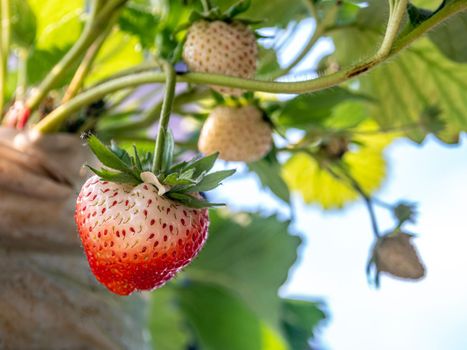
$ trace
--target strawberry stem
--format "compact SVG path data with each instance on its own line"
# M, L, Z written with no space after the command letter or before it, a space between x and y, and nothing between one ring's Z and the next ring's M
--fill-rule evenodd
M201 1L203 8L203 12L207 14L211 10L212 6L211 1L209 0L201 0Z
M6 0L1 0L0 4L1 16L0 50L0 115L3 110L4 104L4 99L7 81L7 67L8 59L10 51L11 28L10 9L10 1Z
M206 73L186 73L178 75L178 81L195 84L217 85L247 90L273 93L292 94L308 93L326 89L349 80L367 72L409 46L416 40L453 16L467 9L467 2L463 1L450 2L439 11L406 34L401 35L393 44L391 51L385 58L380 57L376 59L371 57L361 63L328 75L312 79L292 82L283 82L246 79ZM89 104L113 92L146 84L163 82L164 76L159 72L153 72L154 66L147 65L137 66L111 79L89 88L55 110L38 123L34 128L38 132L46 133L55 131L72 113Z
M176 77L175 71L173 66L169 62L164 62L163 67L166 77L165 94L162 107L159 125L159 129L158 134L156 139L154 160L153 163L152 170L156 175L161 171L162 165L163 156L165 144L165 140L168 130L168 126L169 122L174 99L175 95Z

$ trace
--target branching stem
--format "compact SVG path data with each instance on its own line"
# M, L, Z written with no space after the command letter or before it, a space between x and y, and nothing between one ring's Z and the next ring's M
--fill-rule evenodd
M411 31L394 42L392 50L385 59L374 60L374 58L369 59L362 63L332 74L314 79L295 82L275 82L244 79L204 73L191 73L177 75L177 81L197 84L216 85L243 89L245 90L275 93L288 93L297 94L322 90L334 86L352 78L360 75L370 70L386 59L398 53L424 34L431 30L455 14L467 9L467 1L452 1L431 17L419 25ZM59 107L35 126L36 130L43 132L54 131L70 114L110 93L123 89L129 88L144 84L160 83L165 80L164 74L157 72L147 72L143 72L113 79L93 87L72 99L67 103Z
M88 49L81 63L75 73L66 91L62 100L62 104L68 101L76 95L81 88L86 77L89 73L96 57L103 44L111 31L113 25L109 25L103 33L102 32Z
M115 11L121 7L127 0L112 0L105 2L102 0L95 0L92 7L90 17L81 35L74 45L61 60L52 70L42 82L33 96L27 101L27 105L31 110L35 110L48 93L67 71L84 53L94 41L98 35L104 31L108 25L109 19Z

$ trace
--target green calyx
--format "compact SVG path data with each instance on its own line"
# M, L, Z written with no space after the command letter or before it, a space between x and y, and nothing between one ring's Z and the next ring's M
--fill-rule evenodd
M172 165L173 153L173 138L170 131L165 139L165 143L162 167L159 173L155 174L151 171L153 160L153 154L149 152L139 152L134 146L132 155L112 142L110 147L103 144L94 134L87 137L87 142L90 148L105 167L98 169L88 166L93 172L103 180L118 183L124 183L136 186L144 182L142 178L146 178L148 173L153 174L157 179L157 185L153 184L164 197L194 208L201 208L224 205L220 203L211 203L201 198L197 193L209 191L219 186L223 180L234 174L236 170L225 170L209 173L218 157L218 153Z
M250 8L251 4L251 0L240 0L227 9L226 11L222 12L219 7L215 6L209 9L202 12L197 11L193 11L189 19L190 24L200 20L213 21L223 21L229 23L235 20L243 23L248 25L260 23L256 20L252 20L244 18L238 18L236 17L245 12Z

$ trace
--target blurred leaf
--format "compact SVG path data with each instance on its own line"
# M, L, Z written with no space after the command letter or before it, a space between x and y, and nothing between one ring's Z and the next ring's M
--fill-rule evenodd
M277 290L286 280L288 271L298 256L296 251L301 239L288 233L288 223L279 221L274 217L263 217L253 214L243 214L231 217L221 216L218 211L211 211L210 237L205 247L193 264L185 272L190 279L214 283L229 289L239 297L260 317L276 329L279 329L279 309L280 301L277 294Z
M357 78L360 84L359 90L376 98L380 104L373 104L370 108L370 114L383 128L396 127L403 127L419 123L422 115L427 109L436 107L442 112L441 117L446 123L446 129L437 135L446 142L456 142L458 131L467 129L467 95L464 91L467 87L467 64L455 63L445 58L428 39L420 39L389 62L376 68L370 72ZM337 47L336 55L341 66L347 66L371 55L374 51L381 39L381 33L386 22L386 3L372 0L369 7L360 11L356 25L336 32L333 36ZM415 129L407 130L407 135L413 139L420 142L428 131L421 128ZM431 33L437 33L437 28Z
M148 327L151 335L151 339L154 349L173 350L186 350L189 342L189 336L188 329L185 318L180 309L176 298L177 296L173 289L168 286L167 287L158 289L150 294Z
M201 343L201 347L206 350L216 350L220 349L227 350L256 350L261 349L261 334L260 321L250 309L240 300L232 295L222 288L199 283L191 283L188 288L181 288L178 293L181 309L194 329Z
M336 24L341 25L347 25L356 21L357 17L358 14L360 10L360 6L357 4L350 1L342 1L341 6L340 4L336 20Z
M13 0L11 3L11 27L12 43L27 49L33 45L36 37L36 19L35 15L30 6L27 0Z
M335 25L341 25L345 26L355 22L358 14L360 10L361 6L357 2L359 1L344 1L346 0L340 2L335 20ZM328 11L335 6L336 2L335 0L314 1L317 6L319 16L322 20Z
M173 134L170 128L167 131L167 133L164 129L160 129L159 132L163 133L164 137L164 144L162 156L162 163L161 170L164 174L172 165L174 152L175 143L174 139Z
M262 21L257 25L261 27L276 26L284 26L293 20L298 20L307 16L307 11L303 1L275 0L263 1L253 0L249 9L241 16L255 21ZM239 0L216 0L216 4L224 10L238 1Z
M290 346L290 350L310 350L309 340L314 337L315 331L318 326L326 317L325 313L321 310L322 306L321 304L314 302L292 299L282 299L282 323Z
M187 287L178 289L178 295L181 309L194 329L200 342L200 346L204 350L288 350L282 338L260 320L243 301L222 287L196 282L190 283Z
M85 2L82 0L69 0L65 1L55 0L28 0L29 3L36 16L37 24L37 37L36 46L41 49L48 49L56 47L62 49L66 48L76 41L80 34L82 27L80 16L85 8Z
M334 129L343 129L354 128L361 124L364 120L368 118L368 111L366 105L358 101L352 100L348 101L345 101L341 103L334 107L329 117L324 123L325 126Z
M159 17L154 14L149 6L143 6L131 3L125 7L120 16L118 22L121 30L138 37L139 41L143 48L153 48L155 44L159 20Z
M27 64L27 77L29 85L35 85L42 81L45 77L60 60L64 55L68 51L69 47L57 48L59 47L53 47L47 50L35 49L29 52ZM71 80L75 69L69 69L64 76L55 86L55 88L61 87Z
M262 321L261 327L262 349L267 350L290 350L289 346L286 339L280 334L268 325Z
M268 188L279 198L288 203L290 202L290 194L289 189L287 185L283 179L280 172L281 167L277 159L275 154L269 154L263 159L256 162L250 163L248 165L249 170L253 172L257 175L263 186Z
M265 48L259 45L259 59L256 74L258 78L267 77L281 69L280 64L279 66L277 55L275 50L271 48Z
M336 87L324 90L311 94L306 94L300 95L290 100L285 102L283 108L277 117L276 121L278 125L289 127L302 128L306 129L312 126L317 126L322 124L324 120L332 114L332 110L340 103L349 99L360 100L367 100L366 96L360 95L343 88Z
M129 68L142 62L144 58L142 50L138 48L138 42L137 38L131 35L125 33L115 28L111 34L105 42L96 59L91 72L86 81L86 84L91 84L108 77L124 69Z
M428 33L428 35L432 42L440 49L443 54L452 60L458 62L467 62L467 40L460 39L460 35L467 33L467 12L461 12L454 16L435 30Z
M283 167L283 175L290 188L300 194L305 202L318 204L324 209L331 209L340 208L350 201L356 200L359 196L357 192L353 190L349 184L338 179L320 166L315 159L304 153L299 153L292 156ZM362 134L354 137L353 142L358 143L359 147L353 147L343 155L343 161L348 167L351 174L367 194L371 194L381 186L386 174L386 163L383 156L384 147L391 141L392 135ZM362 132L376 130L374 124L365 123L363 127L358 128Z

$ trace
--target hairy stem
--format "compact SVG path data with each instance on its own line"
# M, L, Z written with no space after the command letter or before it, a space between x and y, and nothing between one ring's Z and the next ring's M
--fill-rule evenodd
M7 73L8 61L10 49L11 26L10 11L10 5L11 5L9 0L1 0L0 6L1 16L1 23L0 48L1 52L0 73L0 115L2 114L4 106L4 99L7 80Z
M176 78L174 67L168 62L164 62L164 71L166 76L165 87L165 94L162 106L161 114L159 124L159 128L157 137L156 141L154 159L152 169L152 171L156 174L160 172L162 165L163 155L164 151L165 139L168 131L168 127L175 94Z
M408 0L395 0L395 3L391 2L394 0L389 0L390 4L390 14L384 38L378 51L376 54L375 59L383 59L389 55L400 29L402 21L406 12Z
M181 74L177 76L177 81L197 84L216 85L243 89L245 90L275 93L288 93L297 94L322 90L336 85L371 70L380 63L407 47L424 34L436 27L455 14L467 9L467 1L458 1L449 3L442 9L408 33L395 41L393 48L385 59L377 61L371 58L364 62L335 73L310 80L291 82L275 82L237 78L220 75L201 73L195 73ZM59 107L36 125L36 130L43 132L52 132L72 113L112 92L145 84L160 83L165 80L164 74L157 72L143 72L137 74L119 77L93 87L77 96L65 104Z

